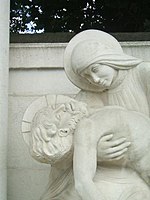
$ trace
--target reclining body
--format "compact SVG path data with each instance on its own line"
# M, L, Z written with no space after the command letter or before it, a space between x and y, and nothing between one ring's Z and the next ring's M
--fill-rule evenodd
M131 141L131 145L125 155L123 159L113 162L109 162L110 165L119 165L122 167L130 167L137 171L141 177L145 180L148 185L150 185L150 151L148 151L150 146L150 119L142 114L137 112L127 110L121 107L109 106L98 110L98 111L86 118L83 118L79 123L75 131L74 138L74 161L73 159L74 166L74 170L75 184L78 191L81 196L87 192L87 196L82 199L93 199L91 200L99 199L99 193L96 189L94 185L93 179L96 171L97 165L98 143L101 137L110 133L114 135L113 140L123 137L127 138L127 141ZM97 196L93 197L89 197L91 192L92 195L97 193ZM89 188L92 188L90 192Z

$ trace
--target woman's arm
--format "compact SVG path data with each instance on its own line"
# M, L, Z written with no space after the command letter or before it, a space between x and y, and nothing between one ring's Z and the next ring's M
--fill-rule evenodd
M127 141L126 143L126 138L121 138L114 141L112 133L108 133L106 137L106 135L100 138L98 145L98 161L107 161L118 160L124 157L126 151L130 145ZM88 106L89 112L91 114L95 113L98 110L103 107L104 107L100 93L94 93L86 91L81 90L76 96L76 98L77 100L86 102ZM99 132L97 129L94 134L99 134Z

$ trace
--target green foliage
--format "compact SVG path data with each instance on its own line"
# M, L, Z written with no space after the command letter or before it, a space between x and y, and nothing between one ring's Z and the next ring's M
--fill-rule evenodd
M86 29L93 28L104 30L108 32L135 32L150 31L150 0L11 0L10 23L10 32L16 32L23 31L28 29L27 25L30 21L34 25L30 28L36 31L39 30L44 29L44 32L79 32Z

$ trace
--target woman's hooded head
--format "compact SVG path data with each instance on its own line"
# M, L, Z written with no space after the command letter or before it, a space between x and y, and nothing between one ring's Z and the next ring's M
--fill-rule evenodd
M106 46L95 40L85 40L77 44L73 50L71 57L71 66L74 73L79 74L89 67L91 65L95 63L104 64L109 66L113 68L118 70L121 69L129 69L135 67L142 62L141 60L131 56L127 55L123 53L122 49L118 49L118 50L111 48L113 47Z

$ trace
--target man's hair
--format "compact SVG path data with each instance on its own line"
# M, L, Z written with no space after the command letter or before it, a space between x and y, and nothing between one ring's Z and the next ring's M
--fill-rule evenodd
M41 162L48 163L52 165L61 160L67 158L71 153L72 155L72 138L73 138L72 134L68 134L66 137L61 134L61 137L58 132L59 130L58 129L51 119L53 115L55 115L54 111L56 110L51 107L46 107L37 112L33 119L31 126L31 133L30 148L30 152L33 158Z
M72 158L73 146L73 134L77 124L80 120L83 117L88 115L87 106L86 104L78 101L73 100L75 101L71 101L64 104L58 104L54 106L54 105L43 108L36 113L31 124L31 136L29 148L30 148L30 152L33 158L40 162L47 163L53 165L58 162L64 161L65 159ZM56 124L55 124L53 120L56 113L61 107L65 108L66 112L70 112L71 116L70 120L68 123L68 127L60 129L60 127L58 128Z

